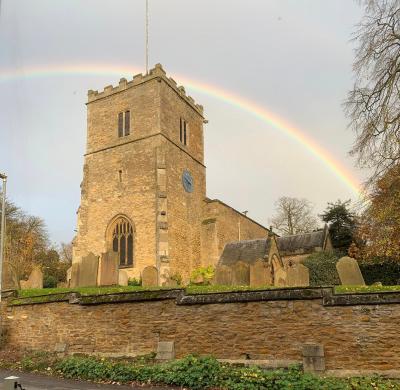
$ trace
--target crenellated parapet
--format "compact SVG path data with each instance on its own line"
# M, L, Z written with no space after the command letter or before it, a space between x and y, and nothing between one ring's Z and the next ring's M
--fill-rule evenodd
M141 74L134 75L132 80L129 81L125 78L121 78L118 85L116 86L109 85L105 87L102 92L92 90L88 90L88 103L101 99L130 88L149 81L153 79L161 79L177 92L176 93L198 112L203 116L203 106L195 103L195 100L191 96L187 95L184 86L178 86L177 82L172 77L167 77L166 73L161 64L156 64L154 68L149 71L149 73L145 75Z

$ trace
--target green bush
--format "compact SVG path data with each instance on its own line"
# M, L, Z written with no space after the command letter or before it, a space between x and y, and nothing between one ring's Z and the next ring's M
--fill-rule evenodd
M43 282L43 287L46 288L56 288L57 286L57 281L55 277L51 275L48 275L44 277Z
M182 359L162 364L150 364L146 361L127 362L121 361L117 362L109 360L86 357L69 357L59 362L56 369L65 377L98 381L111 381L121 383L137 382L170 385L189 388L195 390L215 388L229 390L278 390L285 389L308 390L375 390L400 389L400 382L377 377L371 378L348 378L344 379L317 377L310 374L306 374L298 367L293 367L287 370L280 369L271 371L255 367L238 367L219 363L214 357L199 357L190 355Z
M334 252L317 252L312 254L303 261L303 264L309 269L310 275L310 286L323 286L336 285L340 284L340 280L336 268L336 264L339 259L339 255Z
M142 281L140 277L139 279L133 278L129 278L128 281L128 286L140 286L142 285Z
M400 262L385 258L378 258L365 261L359 261L359 266L365 280L366 284L372 284L376 282L380 282L384 285L396 285L400 284Z
M197 268L193 271L191 275L190 282L191 284L204 285L210 285L212 280L214 276L214 271L215 271L213 266L210 266L206 267L201 267Z

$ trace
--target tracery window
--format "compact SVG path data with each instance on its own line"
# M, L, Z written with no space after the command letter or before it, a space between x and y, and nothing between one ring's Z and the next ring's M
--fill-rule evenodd
M128 220L124 217L120 217L114 222L114 226L112 234L112 247L114 252L118 252L119 262L120 266L133 266L134 238L134 232L132 226Z

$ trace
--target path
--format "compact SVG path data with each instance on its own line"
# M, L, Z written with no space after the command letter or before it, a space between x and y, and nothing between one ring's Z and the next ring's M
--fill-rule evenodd
M171 387L140 387L112 385L106 385L80 381L62 379L38 374L24 373L12 371L0 370L0 390L3 390L3 379L9 376L16 376L20 378L20 382L25 390L31 390L85 390L138 390L167 390L178 389Z

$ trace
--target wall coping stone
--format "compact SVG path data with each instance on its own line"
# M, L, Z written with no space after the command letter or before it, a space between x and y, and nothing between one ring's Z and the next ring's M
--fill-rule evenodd
M219 292L214 292L198 294L187 294L184 288L115 293L98 295L82 295L77 292L49 294L24 298L15 297L15 293L7 297L8 305L12 306L40 304L59 302L67 302L71 304L88 305L165 300L175 300L176 305L190 305L217 304L266 301L274 301L313 300L320 299L323 306L344 306L390 304L400 304L400 292L344 293L346 294L334 294L334 287L325 287L321 288L311 287L306 287L300 288L292 287L290 288L278 288L262 290Z

